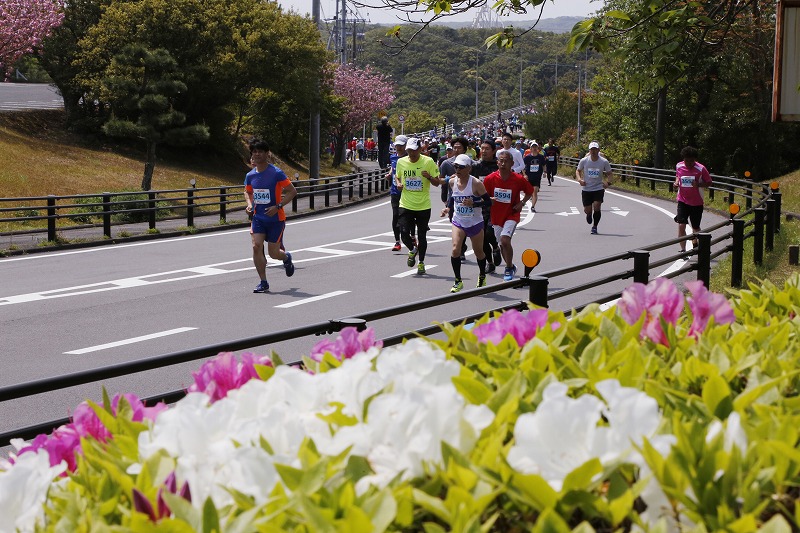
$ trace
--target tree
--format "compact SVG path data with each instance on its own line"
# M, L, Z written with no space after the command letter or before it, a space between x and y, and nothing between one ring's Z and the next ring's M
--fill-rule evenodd
M577 117L577 93L568 91L561 88L550 96L537 99L533 105L536 113L525 116L524 121L525 137L538 139L539 144L543 145L548 138L559 139L568 128L576 129Z
M57 0L3 0L0 4L0 73L7 77L16 61L23 55L31 52L39 47L43 38L62 22L63 16L61 9L61 3Z
M341 165L345 143L351 133L360 129L364 123L368 121L372 115L387 108L394 99L393 84L386 76L375 71L369 65L362 69L344 64L337 67L333 80L333 93L338 99L341 110L340 116L332 130L335 146L334 167Z
M156 148L159 143L178 145L194 144L208 139L208 129L202 125L184 126L186 115L173 109L173 101L186 90L186 85L178 79L177 63L165 49L150 50L140 45L130 45L115 57L108 69L108 75L104 83L108 98L112 103L113 114L103 127L104 132L111 136L134 138L143 140L146 145L146 159L143 178L141 186L143 190L151 189L153 172L156 164Z

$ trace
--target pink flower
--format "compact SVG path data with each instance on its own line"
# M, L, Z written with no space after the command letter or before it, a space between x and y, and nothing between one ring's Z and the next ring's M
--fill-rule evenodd
M641 338L647 338L657 343L669 345L661 324L662 319L667 323L675 325L684 307L684 297L671 280L659 277L647 284L635 283L623 291L618 307L621 315L628 324L634 325L644 314L645 318L641 333Z
M50 466L55 466L61 463L61 461L66 461L68 470L74 472L77 466L75 456L76 452L80 451L80 439L81 437L72 424L67 424L55 429L51 435L40 434L27 446L20 449L18 455L43 449L48 453L50 461Z
M548 314L547 309L540 309L530 310L525 314L513 309L505 312L499 317L474 329L475 336L483 342L491 342L498 345L507 335L512 335L520 347L528 341L535 337L537 330L547 324ZM559 324L553 324L553 329L558 328Z
M705 329L710 318L713 317L715 324L726 324L733 323L735 319L734 311L727 299L721 294L709 292L701 281L686 282L685 285L690 291L691 295L687 300L693 316L693 320L688 334L695 337Z
M372 328L368 328L361 332L354 327L347 327L342 330L337 338L333 341L326 339L315 344L310 353L310 358L318 362L321 361L325 353L329 352L339 360L350 358L356 354L365 351L374 346L379 348L382 347L382 341L375 341L375 333Z
M188 392L202 392L208 395L213 403L227 396L229 391L238 389L248 381L258 377L255 365L272 366L272 362L268 356L262 356L249 353L243 354L241 364L237 361L235 355L230 352L224 352L204 363L198 371L192 373L195 383L189 387Z

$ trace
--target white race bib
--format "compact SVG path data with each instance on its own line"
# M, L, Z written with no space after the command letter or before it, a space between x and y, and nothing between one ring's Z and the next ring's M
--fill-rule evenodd
M588 168L587 171L587 176L590 178L596 179L600 177L601 172L600 169L596 168Z
M494 190L495 200L501 203L506 203L510 204L512 200L512 191L507 189L497 188Z
M455 206L456 208L456 213L462 216L466 216L467 217L472 216L473 212L473 207L464 205L459 203Z
M413 178L406 178L404 186L406 190L413 191L423 191L423 183L421 179Z
M531 164L529 167L529 172L534 172L534 173L539 171L539 164Z
M693 176L682 176L681 178L681 182L680 182L682 187L693 187L695 182L695 177Z
M548 155L547 160L552 162L555 161L555 156L549 156Z
M255 204L261 205L265 204L269 204L272 202L271 197L271 189L253 189L253 195Z

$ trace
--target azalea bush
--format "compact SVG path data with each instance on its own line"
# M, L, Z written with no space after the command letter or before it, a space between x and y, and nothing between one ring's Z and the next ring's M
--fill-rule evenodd
M105 396L101 406L89 402L78 407L70 424L30 442L14 442L17 451L0 469L0 531L402 531L581 531L795 531L800 529L800 450L800 364L800 275L779 289L768 282L734 293L730 301L690 281L685 294L668 279L630 286L615 307L605 311L593 305L574 315L540 309L488 316L469 326L445 326L446 340L415 339L398 346L382 347L371 331L347 330L314 346L301 368L282 364L276 357L222 354L199 368L186 397L172 406L144 407L134 395Z

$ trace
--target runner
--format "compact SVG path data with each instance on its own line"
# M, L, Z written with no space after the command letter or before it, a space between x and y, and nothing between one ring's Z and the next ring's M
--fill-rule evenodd
M452 164L456 175L448 180L448 186L450 190L447 207L442 210L441 216L445 216L452 212L452 239L451 264L455 278L451 292L456 293L463 289L463 282L461 276L461 264L462 244L469 236L479 267L479 277L476 287L486 286L486 257L483 250L484 222L482 213L480 208L484 205L491 205L491 200L484 186L478 178L470 175L473 163L471 159L465 154L459 154Z
M270 257L282 261L287 276L292 276L295 270L290 253L282 250L281 246L285 225L285 214L283 206L296 196L297 191L284 172L272 164L272 156L267 142L254 138L249 145L251 160L254 167L245 177L245 188L246 212L253 215L250 232L253 250L253 262L261 281L253 291L255 293L265 293L270 289L266 277L267 260L264 251L264 243L267 242L267 251Z
M676 178L673 186L677 188L677 215L673 218L678 225L678 237L686 237L686 223L691 223L693 234L698 234L701 230L701 223L704 207L703 188L711 187L712 179L706 167L698 162L698 149L687 145L681 151L681 156L683 160L676 165ZM681 251L685 253L686 241L682 240L680 244ZM692 239L693 247L698 245L696 236Z
M484 251L489 260L487 266L487 273L495 272L495 268L501 264L502 258L499 245L496 239L490 218L490 208L484 205L483 212L485 226L484 243ZM497 171L498 167L496 157L496 145L494 141L490 139L485 139L479 146L481 159L473 166L471 174L484 181L485 177Z
M586 216L587 224L593 224L591 230L592 235L598 234L598 225L601 218L601 206L603 202L605 189L611 185L612 170L609 161L599 155L600 148L598 141L592 141L589 145L589 152L578 164L576 171L576 178L582 187L582 202Z
M524 157L526 177L533 187L533 191L531 208L532 212L536 212L535 206L538 200L538 193L540 189L542 176L546 163L546 159L543 155L539 153L539 147L537 141L532 141L530 148L530 154Z
M401 251L399 216L399 206L401 191L397 186L395 180L395 174L396 164L398 160L406 155L405 146L408 138L404 135L398 135L394 141L396 153L390 155L390 169L387 177L390 181L390 202L392 210L392 222L391 222L393 234L396 242L391 251Z
M550 138L544 148L544 152L547 162L546 168L548 185L552 185L555 176L557 172L558 163L558 159L560 156L560 148L555 143L554 139Z
M517 269L513 262L513 248L511 244L511 239L520 220L520 212L533 193L533 187L528 180L519 174L512 172L513 156L508 150L502 149L497 152L498 171L491 174L485 178L484 183L486 189L492 200L491 209L491 221L496 238L500 245L500 250L506 265L503 277L504 281L512 281ZM524 197L520 200L520 193L524 193Z
M419 259L417 274L426 274L424 262L427 245L427 234L431 213L431 204L429 191L431 185L437 186L441 184L438 167L430 157L420 154L420 144L419 139L412 137L407 140L406 147L407 156L400 158L396 163L395 183L401 191L399 216L401 228L401 240L409 250L407 262L408 267L413 267L417 259ZM418 243L415 248L411 233L416 226Z

